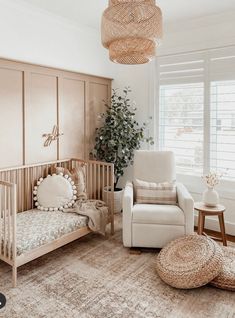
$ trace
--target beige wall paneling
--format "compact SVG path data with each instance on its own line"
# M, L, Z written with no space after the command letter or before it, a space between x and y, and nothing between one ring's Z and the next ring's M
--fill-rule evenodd
M71 157L88 158L90 152L93 148L94 142L95 128L101 124L97 117L99 113L105 110L103 100L107 100L110 96L111 90L111 79L89 75L36 65L3 59L0 59L0 109L1 113L0 120L0 147L1 151L0 162L0 167L10 167L23 164L32 164L40 162L51 161L61 158ZM59 142L53 141L49 147L44 147L44 141L43 134L52 132L54 124L59 124L60 131L66 134L60 137Z
M0 168L22 165L23 163L23 94L23 73L21 70L17 70L9 68L7 68L4 62L0 61Z
M67 76L63 78L59 78L59 121L59 130L65 134L59 138L59 159L73 158L77 158L84 159L85 155L85 118L84 120L85 112L85 81L78 76Z
M86 139L87 147L86 156L88 157L90 152L93 150L95 138L95 132L96 128L102 126L102 121L100 120L98 115L106 110L103 100L109 102L110 97L111 93L111 80L103 80L98 78L94 78L89 81L88 92L87 106L86 113Z
M58 94L57 79L56 75L33 71L31 72L26 72L25 81L25 158L25 163L30 164L48 161L52 161L57 159L57 142L53 141L49 147L44 147L45 138L41 137L45 133L51 133L53 128L57 123Z

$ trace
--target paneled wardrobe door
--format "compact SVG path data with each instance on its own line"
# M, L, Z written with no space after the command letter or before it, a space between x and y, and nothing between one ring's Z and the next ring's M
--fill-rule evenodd
M57 160L57 141L52 141L50 145L46 147L44 145L46 138L42 135L52 133L54 125L57 125L58 91L57 79L56 75L40 72L26 72L25 85L26 86L25 93L25 163L29 164L41 162Z
M59 129L63 134L59 139L59 159L73 158L77 158L84 159L85 145L85 123L84 119L85 113L85 81L81 80L78 76L74 75L74 77L70 76L59 79L59 92L60 96L59 101Z
M0 168L16 166L23 164L23 72L20 70L11 69L9 65L4 61L0 61Z

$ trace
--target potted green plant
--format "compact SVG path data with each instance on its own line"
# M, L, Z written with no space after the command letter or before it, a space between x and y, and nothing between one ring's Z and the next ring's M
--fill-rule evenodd
M125 88L120 96L117 90L113 90L110 103L105 103L106 109L105 113L99 114L103 124L100 128L96 128L96 135L93 156L98 160L109 162L114 164L115 183L114 186L114 212L120 212L122 208L122 201L123 189L119 188L118 185L119 178L124 175L124 170L133 163L134 151L140 148L141 142L145 141L148 143L153 144L153 137L145 137L145 131L148 123L139 124L135 118L136 106L131 101L127 95L131 92L130 88Z

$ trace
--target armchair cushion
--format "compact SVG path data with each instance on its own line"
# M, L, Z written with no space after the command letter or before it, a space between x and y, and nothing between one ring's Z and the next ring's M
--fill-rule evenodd
M161 204L171 204L175 205L177 201L176 188L174 182L166 182L160 183L148 182L137 179L135 181L135 185L136 203Z
M144 204L136 204L133 206L132 213L132 219L133 223L153 224L170 225L183 225L185 224L185 220L183 211L177 206L171 205L164 205Z
M175 165L174 153L170 151L157 151L141 150L137 150L135 153L134 159L133 172L133 176L134 180L137 179L144 180L152 182L167 182L165 181L171 182L176 180Z

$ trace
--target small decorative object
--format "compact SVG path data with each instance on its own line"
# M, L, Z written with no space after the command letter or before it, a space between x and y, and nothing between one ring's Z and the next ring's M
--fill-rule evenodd
M37 183L37 186L34 187L33 193L34 197L35 205L39 210L46 211L63 211L64 209L69 208L73 206L77 198L77 192L76 187L73 180L71 179L61 173L59 175L53 174L54 175L49 175L45 178L40 178Z
M171 242L162 249L157 258L156 270L163 281L175 288L186 289L196 288L205 285L218 276L221 271L223 263L223 252L219 245L214 241L206 236L192 235L188 235L179 238Z
M63 135L63 133L59 133L59 129L57 125L54 125L52 132L53 133L50 133L46 134L46 133L41 136L46 138L46 139L44 143L44 147L47 147L51 145L51 142L56 140L60 138L59 137Z
M215 207L219 202L219 196L216 190L214 190L214 187L219 184L220 180L223 176L223 174L219 174L215 172L208 172L210 173L206 175L201 178L206 182L207 188L203 193L203 202L206 206Z
M101 29L102 35L102 45L109 50L110 60L117 63L124 64L142 64L151 61L155 56L155 52L156 46L160 44L160 40L162 37L162 13L160 8L155 5L155 0L109 0L109 7L103 12Z
M120 177L123 176L125 168L126 168L133 163L134 153L135 150L140 148L141 142L144 141L153 145L153 138L151 137L146 138L144 134L147 125L145 122L141 127L134 118L135 116L136 107L132 105L128 96L130 89L126 88L123 95L118 95L116 90L113 90L113 93L111 97L111 105L105 104L107 109L106 113L101 114L100 116L104 123L101 127L96 129L96 133L95 146L92 155L98 160L113 163L114 167L115 180L114 187L114 200L115 204L114 211L119 212L122 205L122 197L123 189L117 187L118 182ZM117 194L117 192L121 192L121 194ZM107 189L105 189L106 193Z

